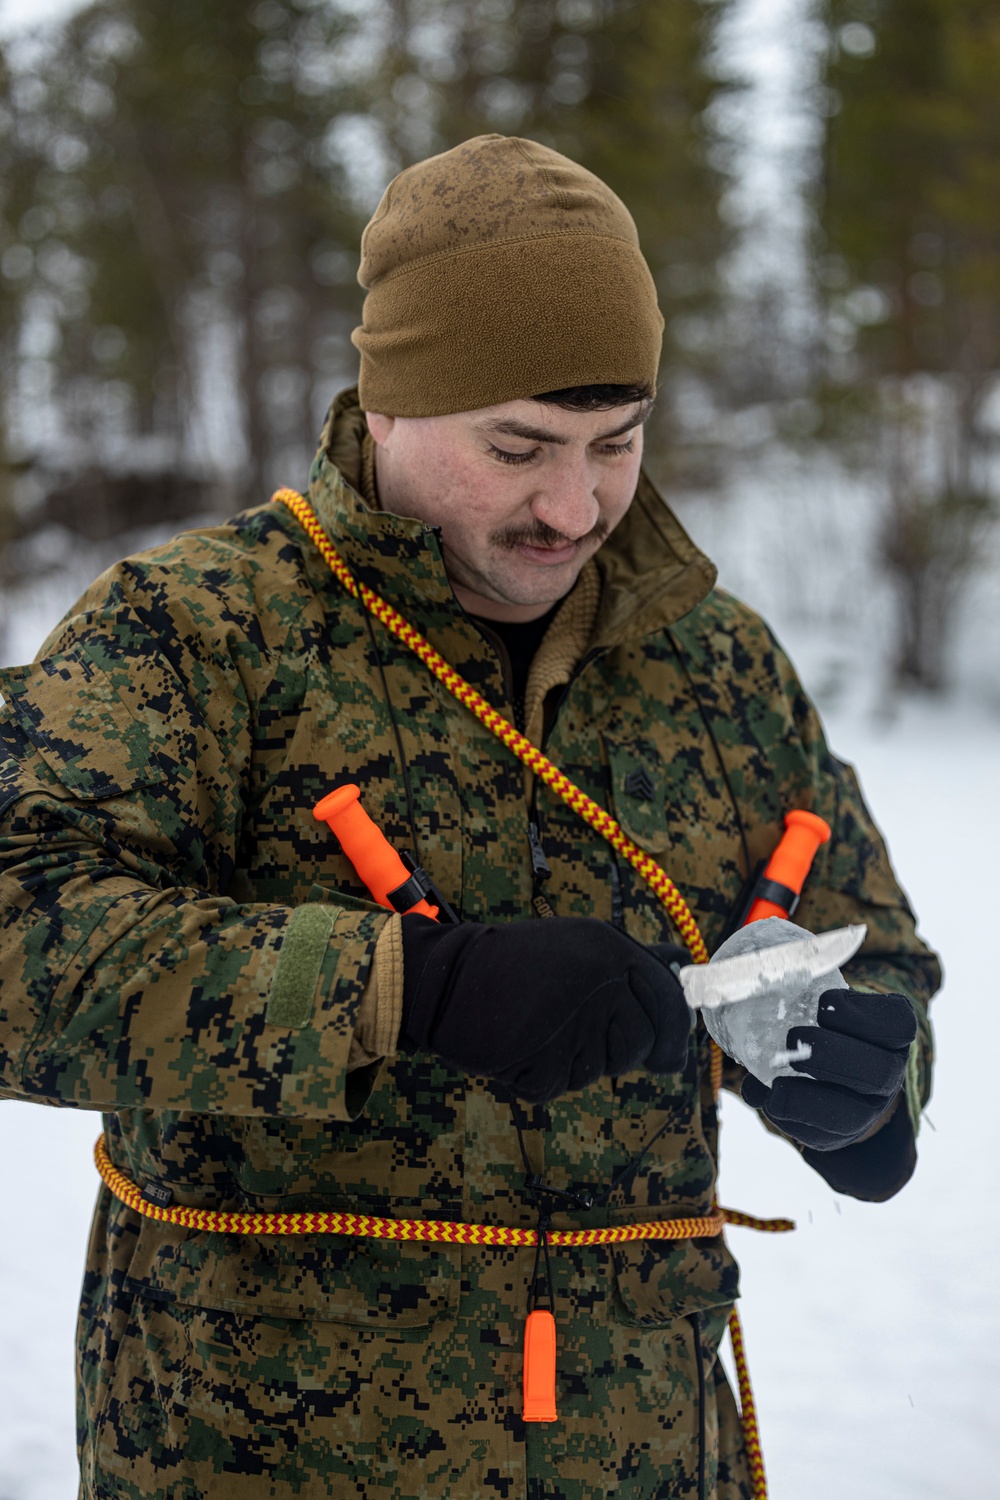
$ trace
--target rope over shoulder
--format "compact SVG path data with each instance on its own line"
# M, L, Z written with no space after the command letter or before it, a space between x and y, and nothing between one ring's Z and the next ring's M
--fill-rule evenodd
M664 870L628 836L615 819L564 774L546 756L483 698L394 607L363 583L358 582L329 539L313 509L301 494L291 489L279 489L272 502L283 504L296 518L344 589L362 602L368 611L413 652L466 708L588 824L632 864L667 909L695 962L706 963L709 956L691 909Z

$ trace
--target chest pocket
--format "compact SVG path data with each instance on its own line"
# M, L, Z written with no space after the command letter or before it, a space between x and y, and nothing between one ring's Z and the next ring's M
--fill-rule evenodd
M100 667L84 654L57 656L0 673L0 690L21 730L59 781L78 799L99 800L165 780L164 756L170 736L165 725L162 733L135 718Z
M655 855L664 853L671 845L666 813L667 781L659 750L651 740L641 736L621 741L613 740L605 736L605 746L610 776L614 815L625 831L640 847Z

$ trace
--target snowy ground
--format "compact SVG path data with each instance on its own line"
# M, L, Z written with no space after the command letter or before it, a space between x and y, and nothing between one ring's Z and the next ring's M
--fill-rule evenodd
M860 714L832 719L830 736L841 753L859 762L864 784L929 939L943 950L949 979L937 1011L940 1064L916 1178L894 1202L877 1207L838 1198L736 1100L725 1103L723 1202L759 1214L792 1214L798 1233L782 1237L729 1231L743 1266L744 1322L773 1500L989 1500L1000 1495L1000 1426L996 1419L996 1392L1000 1387L1000 1305L993 1272L1000 1225L994 1166L1000 1155L1000 1115L992 1105L992 1053L997 1048L996 967L986 951L1000 906L998 781L1000 718L966 707L934 712L910 706L881 730ZM67 1500L74 1492L72 1341L75 1304L95 1183L89 1152L99 1125L94 1117L6 1102L0 1105L0 1191L6 1231L0 1239L0 1500Z
M837 1197L781 1142L763 1134L749 1109L726 1099L721 1201L760 1214L788 1213L799 1222L795 1236L765 1236L732 1229L729 1236L743 1266L743 1319L773 1500L952 1500L989 1500L1000 1495L1000 1426L995 1417L1000 1384L1000 1307L994 1269L1000 1214L995 1165L1000 1153L1000 1117L992 1102L992 1054L998 1042L996 967L986 954L1000 899L997 847L1000 830L1000 720L967 710L938 714L910 710L881 734L855 719L830 725L836 747L859 763L866 792L892 848L896 868L921 917L924 934L943 954L948 978L934 1010L939 1052L935 1089L920 1137L919 1172L890 1204L866 1205Z

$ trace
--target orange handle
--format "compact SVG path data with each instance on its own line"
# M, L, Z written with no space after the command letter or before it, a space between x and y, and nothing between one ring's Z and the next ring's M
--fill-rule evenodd
M785 832L765 868L764 878L781 884L799 896L819 846L829 840L831 833L829 825L819 816L805 810L793 810L785 816ZM767 899L758 898L751 907L744 924L772 916L787 918L789 909Z
M318 821L325 821L336 836L362 882L379 904L394 911L387 894L403 885L411 875L397 852L360 804L360 788L355 784L347 784L326 795L314 808L314 815ZM439 916L438 908L422 899L407 910L437 920Z
M557 1420L555 1385L556 1367L556 1329L553 1314L547 1310L536 1309L529 1313L525 1326L523 1378L523 1421L528 1422L552 1422Z

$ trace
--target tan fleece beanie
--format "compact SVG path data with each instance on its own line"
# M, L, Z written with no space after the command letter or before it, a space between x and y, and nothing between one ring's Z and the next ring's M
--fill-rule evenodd
M663 326L652 278L640 250L634 221L620 199L598 178L555 151L527 139L485 134L409 168L392 180L363 235L359 282L367 289L362 324L351 336L361 353L360 400L363 409L393 416L421 417L465 411L583 384L655 384Z

